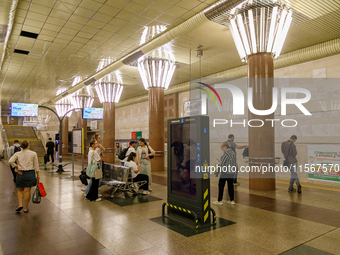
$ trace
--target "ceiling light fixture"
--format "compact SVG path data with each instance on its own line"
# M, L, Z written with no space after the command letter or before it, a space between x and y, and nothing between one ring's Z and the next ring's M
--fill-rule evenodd
M72 104L69 97L65 97L59 100L58 100L55 106L55 108L59 117L63 117L67 113L66 117L70 117L72 114L73 105ZM72 112L69 112L70 111Z
M176 65L174 61L166 59L147 57L145 58L143 57L138 60L138 69L145 89L147 90L151 87L160 87L165 89L168 89L170 83L173 75L176 68Z
M95 85L95 89L101 103L118 103L120 99L123 90L123 86L121 85L122 81L122 78L120 72L116 71L109 74L105 76L101 79L96 82ZM112 62L113 62L113 59L107 58L109 59L105 59L101 60L98 66L97 71L98 71Z
M247 56L258 53L272 53L276 59L280 54L290 26L292 21L292 11L285 5L277 1L271 0L248 0L234 9L231 16L229 28L237 48L240 57L243 62L247 61Z
M88 107L92 107L94 101L94 97L93 93L92 88L91 86L87 86L83 88L72 94L70 98L72 104L74 108L81 108ZM81 110L76 110L79 111Z

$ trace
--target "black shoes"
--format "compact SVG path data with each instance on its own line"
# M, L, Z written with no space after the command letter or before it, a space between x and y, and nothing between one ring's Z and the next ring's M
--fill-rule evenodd
M298 192L297 190L298 193L302 193L301 189L301 185L298 186Z

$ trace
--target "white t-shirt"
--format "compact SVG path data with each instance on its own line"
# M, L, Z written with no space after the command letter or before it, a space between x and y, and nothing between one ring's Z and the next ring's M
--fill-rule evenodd
M92 159L92 163L98 162L101 158L97 151L92 149L90 149L88 155L88 166L90 163Z
M18 165L18 170L25 171L32 170L39 171L39 165L38 160L37 153L28 149L22 149L22 150L16 153L10 158L8 162L12 167L16 167ZM18 163L19 164L14 163L17 161Z
M130 162L125 162L124 166L131 168L131 172L132 178L134 178L139 174L134 172L137 171L138 169L138 168L137 164L133 161L128 161Z
M130 146L127 151L125 155L126 155L126 156L123 161L123 162L127 162L127 159L131 152L135 152L135 149L134 148Z
M98 146L95 150L100 156L102 153L102 151L100 147Z
M143 149L140 145L137 150L137 158L139 161L144 160L145 160L149 161L151 159L147 158L149 159L145 159L146 155L150 154L148 152L148 148L149 148L151 153L156 152L150 147L152 146L145 146Z

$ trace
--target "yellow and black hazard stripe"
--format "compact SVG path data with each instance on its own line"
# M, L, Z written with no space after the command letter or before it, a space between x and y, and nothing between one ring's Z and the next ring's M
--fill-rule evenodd
M167 206L173 208L171 209L175 209L181 211L185 213L187 213L194 216L195 218L196 229L197 227L198 229L198 222L197 215L196 213L184 208L174 205L173 205L169 203L165 203L166 205Z

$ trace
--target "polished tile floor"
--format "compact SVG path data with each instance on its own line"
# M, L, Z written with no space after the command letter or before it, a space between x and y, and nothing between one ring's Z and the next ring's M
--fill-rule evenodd
M0 182L1 186L0 199L0 254L61 254L65 255L82 254L92 255L123 254L261 254L283 254L287 255L300 254L340 254L340 185L302 180L303 194L287 193L288 180L277 180L277 190L268 192L248 190L247 179L239 179L241 185L236 187L235 199L236 205L213 206L218 216L227 221L235 223L213 230L187 237L174 229L170 229L154 220L161 216L161 206L166 200L166 172L154 173L152 197L158 198L143 203L119 204L104 198L102 202L90 202L84 198L79 179L70 179L71 171L61 175L54 174L50 165L45 168L41 165L41 179L48 194L40 204L29 204L30 213L13 213L17 205L16 191L9 167L0 160ZM212 201L217 197L217 179L211 179ZM82 165L78 161L75 168L78 176ZM105 187L101 187L100 191L106 196ZM70 171L71 166L67 165L66 170Z

